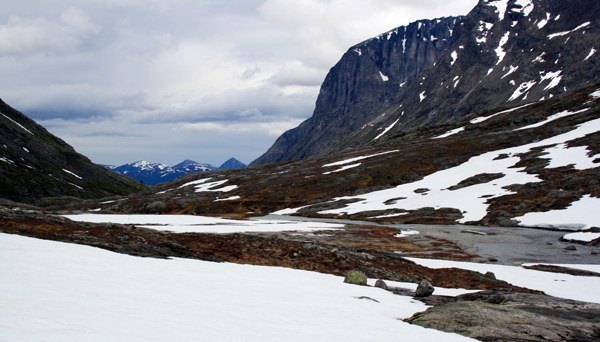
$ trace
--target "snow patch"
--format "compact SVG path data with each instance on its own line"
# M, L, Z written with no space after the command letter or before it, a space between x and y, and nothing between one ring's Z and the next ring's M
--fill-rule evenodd
M600 291L597 291L600 285L600 277L586 277L557 273L546 272L524 268L519 266L513 266L467 262L451 261L431 259L411 258L406 258L418 264L432 268L457 268L475 271L485 273L489 271L494 273L497 279L506 281L514 285L536 290L542 291L549 295L557 297L576 300L596 303L600 303ZM562 266L575 268L578 265L562 265ZM577 292L572 290L577 288Z
M354 52L358 54L358 56L362 56L362 52L360 48L357 48L353 49Z
M552 115L548 117L544 120L540 122L523 127L515 129L514 131L529 129L539 127L544 125L555 120L557 120L566 117L584 112L590 109L591 108L586 108L572 112L566 110Z
M554 228L568 230L579 230L588 228L593 226L600 227L600 216L596 214L600 206L600 198L593 197L586 195L580 199L570 204L567 208L558 210L552 210L544 212L536 212L528 213L522 216L514 218L519 222L519 226Z
M464 126L451 130L450 130L441 135L431 138L433 139L439 139L447 137L458 133L464 131L465 127Z
M528 104L516 107L506 110L487 116L478 117L470 121L471 124L476 124L487 120L498 115L505 114L531 105L534 103L530 103Z
M565 240L569 241L590 242L597 239L600 239L600 233L592 232L579 232L577 233L571 233L565 234L562 238Z
M491 7L495 7L497 13L500 21L502 21L504 18L506 12L507 6L507 1L509 0L492 0L487 2L487 5Z
M514 4L521 6L521 8L513 8L512 11L514 12L523 14L523 16L528 17L531 12L534 8L534 6L532 2L532 0L516 0Z
M525 94L524 100L527 96L527 92L537 83L534 81L529 81L523 83L517 87L517 88L511 96L507 101L508 102L512 101L517 99Z
M590 52L589 53L585 58L584 61L586 61L594 55L597 51L595 48L591 48Z
M6 115L4 113L0 112L0 114L4 116L7 119L22 129L29 133L29 134L34 135L33 133L22 125L17 122Z
M83 178L78 175L68 170L64 169L62 169L64 172L69 174L79 179L81 179Z
M565 143L545 149L543 152L547 154L541 159L550 159L550 163L546 168L554 168L571 165L578 170L583 170L598 167L599 165L594 163L593 160L600 157L600 154L589 156L588 155L590 151L584 146L568 147Z
M401 230L401 233L394 235L394 237L398 238L402 238L407 237L413 235L417 235L420 233L419 231L407 229L408 230Z
M387 82L389 79L389 77L385 75L380 71L379 70L379 74L383 82Z
M419 94L419 98L421 103L426 97L425 92L426 91L424 91L420 93Z
M400 296L374 287L356 286L343 283L343 277L279 267L254 266L176 258L172 259L140 258L90 247L5 234L0 234L0 273L3 277L0 287L3 317L0 322L3 339L9 341L81 341L85 340L172 341L299 341L314 340L338 342L347 341L392 341L401 338L412 341L475 341L466 337L412 325L401 320L426 309L426 305L407 296ZM377 301L359 300L366 296ZM355 319L358 311L362 319Z
M219 199L214 200L214 202L224 201L235 200L242 198L239 196L230 196L230 197Z
M384 135L390 130L398 123L399 119L398 119L392 123L392 124L385 128L383 132L376 136L373 140L377 140Z
M338 169L332 171L324 172L323 175L327 175L333 173L341 172L352 168L355 168L361 165L361 163L357 163L355 164L345 165Z
M458 57L457 51L453 51L451 54L451 66L455 63Z
M286 231L307 231L341 229L345 226L342 224L326 223L322 222L300 221L274 220L255 219L251 220L235 220L213 217L209 217L190 215L147 215L101 214L79 214L77 215L62 215L65 217L74 221L98 223L107 223L130 224L145 228L170 231L177 233L221 233L265 232Z
M499 65L505 57L506 56L506 52L503 48L506 43L508 42L510 34L510 30L504 34L504 35L500 40L498 47L494 50L496 52L498 59L496 65Z
M398 152L398 150L390 150L392 151L388 151L374 154L370 155L351 158L344 160L327 164L321 166L323 167L327 167L343 165L370 158L374 157L391 153Z
M552 39L558 37L567 35L586 27L590 25L591 24L589 21L578 26L572 30L568 31L559 32L552 34L548 35L548 39Z
M541 79L540 84L544 82L546 80L550 80L549 84L543 89L545 91L553 88L559 85L560 82L562 78L562 70L558 70L560 71L541 73Z
M462 223L480 220L487 214L488 199L512 194L515 194L506 187L516 184L536 183L542 180L535 175L529 174L521 167L514 167L520 161L519 154L527 153L533 148L567 142L600 130L600 119L594 119L579 125L574 129L565 133L537 142L515 147L489 152L471 158L463 164L428 175L416 182L403 184L393 188L376 191L355 196L336 197L333 201L348 200L359 200L355 202L346 204L341 208L322 211L321 214L353 214L361 212L392 209L415 210L426 207L447 207L451 205L462 212L463 217L458 221ZM455 190L447 190L470 176L486 173L500 173L504 174L503 178L496 179L487 183L477 184ZM413 191L422 188L431 189L426 197ZM501 159L495 158L502 153L510 157ZM405 198L391 203L389 199ZM596 217L590 220L599 220L600 216ZM579 217L582 222L587 218Z
M503 79L513 73L517 70L518 70L519 66L515 66L511 65L510 64L509 71L500 78Z

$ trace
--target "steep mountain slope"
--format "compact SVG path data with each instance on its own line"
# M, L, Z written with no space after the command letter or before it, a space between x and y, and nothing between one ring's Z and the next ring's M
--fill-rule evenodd
M132 178L148 185L153 185L170 181L181 177L189 173L211 171L217 168L209 164L203 164L190 160L186 160L171 167L167 165L159 163L154 163L146 161L138 161L111 168L112 171Z
M394 134L374 145L321 159L311 158L301 161L267 165L241 170L232 170L190 175L181 179L129 197L116 203L97 205L106 211L129 212L167 212L172 213L261 215L288 208L295 208L281 212L307 216L316 216L405 223L464 223L488 225L544 225L551 223L575 229L600 225L593 209L600 204L600 84L527 105L488 111L460 119L456 123L412 129L401 134ZM532 217L531 214L542 214L541 218Z
M345 79L340 85L325 81L313 116L295 129L284 133L267 153L255 161L254 165L277 161L292 160L335 153L349 147L365 146L387 136L414 128L454 121L469 114L500 107L517 105L555 96L566 91L593 84L600 73L600 54L596 53L600 39L600 2L592 0L564 1L540 0L481 0L477 6L454 27L451 42L438 54L439 58L431 60L401 87L403 81L396 79L398 68L386 70L372 68ZM376 98L383 105L374 107L373 111L350 110L341 105L327 106L326 95L337 89L351 89L351 85L379 77L383 81L379 71L388 78L387 85L395 85L392 94ZM345 72L352 76L353 66L349 61L352 57L367 59L368 55L346 53L338 65L342 70L331 69L328 79ZM373 45L377 55L387 51L382 45ZM341 130L335 126L342 122L345 128Z
M250 165L255 165L288 160L295 160L314 155L321 155L340 148L339 144L345 137L380 116L382 112L401 99L406 92L406 85L412 82L424 69L433 64L444 51L450 46L453 26L461 18L449 17L432 20L422 20L394 29L379 36L351 47L331 70L326 77L320 91L313 116L294 129L285 132L266 153Z
M114 195L125 195L143 189L142 185L128 178L113 173L100 166L94 164L84 156L76 152L72 147L53 135L29 118L0 100L0 198L27 203L32 203L44 197L69 196L84 198L99 198Z

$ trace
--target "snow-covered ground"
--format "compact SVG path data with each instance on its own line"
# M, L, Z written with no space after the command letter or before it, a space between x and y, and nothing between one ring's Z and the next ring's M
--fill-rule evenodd
M282 268L205 262L196 260L143 258L114 253L92 247L42 240L0 233L0 340L7 341L308 341L474 341L468 338L408 324L400 320L427 308L424 304L409 297L395 295L382 289L344 284L342 277Z
M580 199L572 203L567 208L559 210L552 210L544 212L534 212L528 213L523 216L514 218L520 222L521 226L552 228L568 230L579 230L595 226L600 228L600 217L595 213L600 207L600 199L586 195Z
M507 185L532 183L542 181L535 175L529 174L514 166L520 160L519 155L537 147L558 145L558 149L549 149L542 158L550 160L548 168L571 165L578 169L582 169L600 166L600 164L592 162L599 156L589 156L586 149L580 147L568 148L562 144L600 130L600 119L594 119L579 125L571 131L530 144L490 152L473 157L463 164L431 174L416 182L400 185L394 188L353 196L340 197L332 200L359 200L339 208L320 212L324 214L353 214L361 212L394 209L415 210L426 207L442 208L451 207L459 209L463 214L461 223L480 220L486 215L488 206L487 199L512 194ZM563 221L567 219L569 225L578 224L583 227L597 225L598 218L594 211L586 209L573 216L563 215ZM469 177L485 173L491 174L502 173L502 178L453 190L448 189ZM533 215L521 218L524 225L530 225L526 221ZM586 199L584 205L588 208L587 202L599 199ZM543 218L552 213L538 213ZM578 209L580 204L574 203L574 208ZM419 189L428 189L428 191L415 191ZM497 158L501 155L507 156L504 158ZM545 219L545 223L554 221Z
M163 215L141 214L130 215L120 214L79 214L75 215L62 215L65 217L74 221L97 223L107 223L130 224L140 227L174 232L179 233L222 233L255 232L296 231L310 231L340 229L344 227L344 224L302 221L268 220L255 219L253 220L235 220L212 217L188 215Z
M476 271L482 273L490 271L494 273L497 279L506 281L514 285L542 291L549 295L557 297L597 303L600 303L600 277L594 277L574 276L566 274L554 273L527 269L517 266L512 266L441 260L432 259L410 258L406 258L421 265L432 268L449 268L453 267ZM561 266L588 270L598 272L598 265L561 265Z

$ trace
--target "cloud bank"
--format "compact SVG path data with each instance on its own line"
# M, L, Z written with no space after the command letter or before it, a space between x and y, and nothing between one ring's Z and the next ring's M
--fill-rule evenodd
M248 163L264 152L280 133L297 125L312 114L320 85L327 72L351 45L416 19L465 14L476 4L476 0L444 1L436 0L404 1L382 0L233 0L229 1L163 0L18 1L8 0L0 8L0 98L32 117L97 163L118 164L143 159L171 164L187 158L218 164L232 155Z

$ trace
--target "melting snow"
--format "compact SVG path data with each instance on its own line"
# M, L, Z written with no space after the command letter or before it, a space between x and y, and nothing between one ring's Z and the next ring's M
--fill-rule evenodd
M464 131L465 127L464 126L451 130L450 130L441 135L431 138L433 139L439 139L447 137L458 133Z
M585 108L574 112L566 111L567 110L552 115L548 117L543 121L523 127L515 129L515 131L528 129L542 126L552 121L557 120L561 118L577 114L587 111L590 108Z
M584 61L588 60L590 58L595 54L597 50L595 48L591 48L590 52L589 53L585 58Z
M320 222L298 221L270 220L235 220L213 217L209 217L189 215L146 215L100 214L81 214L77 215L65 215L63 216L74 221L98 223L109 223L130 224L145 228L170 231L178 233L228 233L251 232L296 231L330 230L343 228L343 224L336 224Z
M528 16L534 8L534 6L531 0L515 0L515 4L521 6L521 8L513 8L512 10L513 12L522 13L524 17L525 16Z
M385 75L380 71L379 70L379 74L383 82L387 82L389 79L389 77Z
M527 93L536 83L535 81L529 81L523 83L517 87L517 88L508 100L507 102L509 102L517 99L523 95L525 94L524 100L527 96L526 92Z
M562 74L561 76L562 70L558 70L560 71L552 72L547 72L542 75L540 83L541 83L546 80L550 80L550 82L544 89L544 91L551 89L559 85L560 82L562 78Z
M238 185L233 185L227 186L220 188L214 188L225 183L229 180L213 181L215 182L205 183L212 178L203 179L192 181L178 187L181 188L193 185L195 186L195 192L228 192L238 188Z
M22 125L17 122L9 117L3 113L0 112L0 114L4 116L4 117L30 134L34 135L33 133Z
M459 222L477 221L483 218L487 213L487 199L515 193L505 188L509 185L541 182L537 176L526 173L523 168L516 168L515 164L521 160L517 155L528 152L532 148L562 143L582 137L600 130L600 118L578 125L575 129L563 134L530 144L490 152L471 158L463 164L428 175L416 182L404 184L392 188L359 195L334 198L333 201L350 199L359 201L347 204L343 207L319 212L323 214L352 214L368 211L394 209L414 210L426 207L445 207L452 206L462 211L463 217ZM486 173L498 173L503 172L504 177L486 183L478 184L454 190L448 190L448 188L471 176ZM422 188L430 189L426 196L413 191ZM503 159L495 159L499 154L505 154L511 156ZM405 198L388 203L391 198ZM588 218L580 217L580 221Z
M352 158L340 161L327 164L326 164L321 167L326 167L337 166L351 163L365 159L373 157L387 154L396 152L399 150L390 150L392 151L388 151L370 155L357 157Z
M590 195L586 195L574 202L567 208L559 210L552 210L544 212L536 212L528 213L520 217L514 218L519 222L521 226L555 228L569 230L579 230L595 226L600 228L600 216L596 214L600 206L600 198L591 197Z
M65 169L61 169L65 172L79 179L81 179L83 178L78 175L68 170Z
M548 35L548 39L552 39L556 37L563 36L567 35L581 29L590 25L592 23L588 22L587 22L582 24L570 31L557 32L557 33L552 34Z
M231 196L229 197L220 199L216 199L214 202L224 201L235 200L242 198L239 196Z
M549 295L562 298L598 303L600 303L600 291L596 291L600 286L600 277L593 277L575 276L566 274L546 272L528 269L518 266L512 266L466 262L413 258L406 258L421 265L432 268L458 268L476 271L482 273L490 271L494 273L497 279L506 281L514 285L542 291ZM575 267L578 265L561 265L568 267Z
M414 341L474 341L465 337L409 324L401 320L426 309L426 305L407 296L399 296L378 288L345 284L342 277L285 268L208 262L199 260L143 258L120 254L86 246L42 240L0 233L0 274L4 275L0 287L0 329L3 339L10 341L70 341L93 340L164 341L303 341L310 340L333 341L391 341L399 338ZM360 300L361 296L377 300Z
M510 64L509 71L500 78L503 79L513 73L517 70L518 70L519 66L515 66L511 65Z
M401 230L401 233L394 235L394 237L399 238L407 237L412 235L416 235L420 233L419 231L413 230L407 229L409 230Z
M500 40L499 44L495 51L498 57L498 61L497 61L496 65L500 64L504 58L506 54L506 53L503 48L506 43L507 43L509 39L510 31L509 31L504 34L504 35Z
M550 164L546 168L554 168L571 165L577 170L581 170L598 167L600 166L592 161L600 156L600 154L589 156L587 147L583 146L568 147L565 143L545 149L544 152L548 154L541 159L550 159Z
M361 165L361 163L357 163L355 164L345 165L340 168L333 171L324 172L323 175L327 175L333 173L341 172L346 170L348 169L355 168Z
M399 120L398 118L396 121L395 121L390 125L384 129L385 130L373 139L373 140L377 140L378 139L384 135L396 125Z
M488 6L495 7L500 21L502 21L504 18L507 6L507 1L509 0L492 0L487 3Z
M458 57L458 55L456 51L453 51L451 54L451 66L455 63Z
M600 239L600 233L590 232L579 232L577 233L569 233L564 235L563 238L565 240L571 241L590 242L597 239Z

